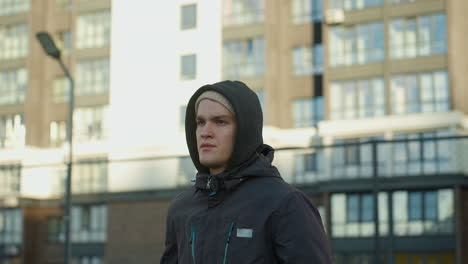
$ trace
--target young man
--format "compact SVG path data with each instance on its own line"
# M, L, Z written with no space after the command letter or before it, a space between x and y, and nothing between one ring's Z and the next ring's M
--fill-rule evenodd
M186 115L186 138L189 151L193 162L198 171L194 187L177 196L170 206L167 219L166 248L161 260L161 264L196 264L249 264L254 263L327 264L332 263L330 247L318 211L311 203L306 195L283 181L277 169L271 165L274 150L270 146L263 144L262 133L263 121L261 108L257 95L243 83L238 81L225 81L204 86L197 90L188 103Z

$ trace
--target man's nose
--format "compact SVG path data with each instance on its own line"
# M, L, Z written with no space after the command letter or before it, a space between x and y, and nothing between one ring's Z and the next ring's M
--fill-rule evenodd
M209 122L207 122L203 127L201 132L201 136L204 138L211 137L213 136L213 128L211 123Z

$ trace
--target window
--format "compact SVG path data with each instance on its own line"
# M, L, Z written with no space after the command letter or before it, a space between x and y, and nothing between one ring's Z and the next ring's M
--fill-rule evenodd
M103 257L99 256L83 256L79 257L75 257L71 259L71 264L103 264L104 262Z
M99 94L108 92L109 88L109 58L104 59L90 60L78 62L77 67L77 84L76 95L82 95Z
M323 16L322 12L323 6L322 0L292 0L292 13L293 23L297 24L306 23L318 22L322 21Z
M331 83L331 96L330 100L331 104L331 119L335 120L340 119L352 119L372 117L381 116L385 115L385 90L383 78L371 78L373 79L368 79L352 81L336 81Z
M51 195L56 197L61 196L63 197L65 192L66 187L66 183L67 171L66 167L58 167L51 170Z
M343 26L330 27L330 45L329 54L331 67L343 66L360 64L364 64L382 61L384 58L384 28L382 22L375 22L367 24L360 24L347 27Z
M0 148L12 148L21 147L25 145L25 131L24 118L23 114L15 114L11 115L6 115L0 116Z
M77 142L90 142L103 140L107 138L108 126L108 106L99 106L97 107L89 107L77 108L74 113L74 134Z
M110 44L111 20L110 10L105 10L107 11L103 11L85 14L80 15L77 20L77 49L102 47Z
M446 234L453 233L454 227L454 205L453 190L449 189L442 189L440 190L406 191L397 191L393 193L393 202L394 232L396 236L407 236L429 234Z
M223 4L224 14L223 25L227 26L262 23L264 19L264 0L223 0Z
M345 139L337 139L333 141L335 145L332 149L332 177L336 179L343 178L367 178L372 177L373 173L372 167L373 165L372 145L371 140L378 140L382 137L361 137L363 138ZM378 164L379 168L384 166L385 161L384 156L379 155Z
M5 244L3 245L13 244L20 245L22 242L22 235L23 219L22 210L18 208L13 208L9 209L3 208L0 211L0 245Z
M19 104L24 102L26 93L28 78L26 69L15 69L17 70L4 71L0 71L0 105Z
M58 9L63 10L70 10L72 8L73 4L72 5L72 0L56 0L56 5Z
M251 39L234 41L225 41L223 45L223 74L225 78L235 78L257 76L263 75L264 71L264 41L263 36Z
M319 121L323 121L324 111L324 104L322 95L317 97L309 98L297 99L293 101L293 120L294 124L293 124L295 128L307 127L311 127L317 125Z
M64 236L64 224L63 217L59 216L52 216L47 219L47 238L48 242L56 243L60 242L64 242L65 237Z
M20 190L21 173L21 169L20 165L1 165L0 168L0 193L3 195L14 195L19 194Z
M194 179L197 172L196 168L195 168L191 158L190 156L186 157L179 157L178 161L179 165L178 168L178 172L179 184L182 185L186 185L190 183L192 179Z
M360 163L360 144L359 139L348 139L343 142L346 144L350 144L344 148L345 153L344 158L345 156L344 163L346 165L359 165Z
M331 209L332 237L370 237L374 235L374 196L370 193L352 193L348 194L340 193L332 194L331 201ZM384 192L380 192L377 197L378 205L379 229L379 234L384 236L388 234L388 195Z
M390 0L390 3L392 4L405 3L414 2L417 0Z
M53 147L60 147L66 142L67 138L67 122L65 121L54 121L50 123L50 146Z
M181 29L183 30L196 28L197 24L197 5L195 4L188 4L190 5L185 5L181 6Z
M182 130L186 129L185 128L185 121L187 106L183 105L185 106L180 106L179 111L179 128Z
M331 0L330 5L331 9L343 9L347 11L356 10L374 7L382 6L383 4L383 0Z
M447 50L446 43L447 43L446 22L446 15L443 13L437 13L432 15L409 18L405 18L395 19L390 22L390 43L391 58L395 59L412 58L420 56L427 56L432 55L445 54Z
M69 100L70 82L67 78L62 76L63 77L59 77L54 80L53 89L53 100L55 103L59 103L68 102Z
M108 167L107 168L108 163L106 159L97 159L95 160L84 160L80 161L76 164L73 172L72 183L74 193L101 193L107 191Z
M197 70L197 57L194 53L190 55L185 55L181 56L181 70L180 75L182 80L192 80L196 78Z
M397 140L406 139L411 140L406 142L397 142L393 144L393 159L394 169L393 173L396 175L423 175L443 173L450 173L457 168L454 157L455 149L454 145L458 142L447 140L434 140L428 138L434 138L440 136L450 136L451 132L447 130L441 130L415 134L399 134L394 137Z
M56 36L56 43L57 47L61 50L61 54L64 55L69 55L71 54L72 44L72 35L70 31L61 31L63 32L58 32Z
M450 110L450 106L449 83L447 71L436 71L434 72L426 72L418 74L409 74L393 76L391 80L392 102L392 113L395 114L426 113L445 112Z
M294 75L304 75L321 74L323 71L323 51L322 44L317 44L312 47L307 47L303 46L299 47L295 47L293 50L293 67Z
M324 167L323 165L324 161L323 150L317 150L312 153L303 153L295 155L295 172L294 179L295 183L304 183L315 182L323 179Z
M71 212L71 238L72 242L80 243L99 242L105 242L107 234L107 207L104 205L81 205L79 206L73 206Z
M19 13L26 12L29 10L30 6L29 0L0 0L0 16L12 15L15 14Z
M23 58L27 56L28 52L28 37L29 32L27 24L17 24L13 25L0 26L0 60L11 59Z

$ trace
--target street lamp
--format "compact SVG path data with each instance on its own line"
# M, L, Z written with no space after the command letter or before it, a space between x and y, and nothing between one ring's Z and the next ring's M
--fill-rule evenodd
M69 71L61 59L61 53L55 44L48 32L38 32L36 37L47 55L58 61L67 78L68 78L70 83L69 96L69 109L67 127L67 139L69 146L69 153L67 163L66 191L65 192L65 210L64 214L65 234L65 249L64 263L68 264L71 256L70 229L71 196L71 184L73 155L73 122L74 100L74 81Z

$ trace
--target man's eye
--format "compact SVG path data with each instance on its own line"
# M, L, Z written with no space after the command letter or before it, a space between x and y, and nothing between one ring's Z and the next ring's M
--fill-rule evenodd
M217 120L216 123L222 125L226 124L227 122L223 120Z
M196 122L197 126L205 124L204 123L204 121L202 120L197 120Z

